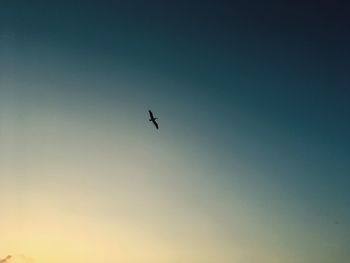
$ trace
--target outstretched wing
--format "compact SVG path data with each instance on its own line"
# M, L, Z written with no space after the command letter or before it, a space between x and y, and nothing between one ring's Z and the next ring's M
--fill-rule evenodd
M151 110L148 111L151 119L155 119L154 118L153 114Z
M154 120L152 121L156 128L157 129L159 129L158 123Z

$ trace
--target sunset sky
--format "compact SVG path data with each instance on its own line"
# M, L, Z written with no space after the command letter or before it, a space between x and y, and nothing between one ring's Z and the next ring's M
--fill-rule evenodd
M350 124L349 120L350 108L350 34L347 8L336 1L251 1L168 0L34 1L2 0L0 7L0 260L9 255L23 255L39 263L346 263L350 257ZM156 131L148 119L149 108L159 117L160 129Z

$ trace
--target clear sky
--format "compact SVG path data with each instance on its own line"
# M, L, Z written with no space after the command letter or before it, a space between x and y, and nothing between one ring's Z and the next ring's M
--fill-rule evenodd
M237 1L180 0L128 1L34 1L4 0L0 5L0 259L12 254L34 259L36 263L117 263L345 263L350 257L350 139L349 108L350 90L350 35L346 6L337 1ZM160 119L158 132L148 121L148 108Z

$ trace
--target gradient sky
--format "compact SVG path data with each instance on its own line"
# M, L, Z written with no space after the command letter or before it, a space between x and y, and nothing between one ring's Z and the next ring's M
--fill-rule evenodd
M337 1L195 1L134 1L35 1L3 0L0 5L0 259L14 253L35 259L36 263L90 263L94 262L117 263L344 263L350 259L350 139L349 108L350 90L350 32L346 6ZM160 130L156 131L148 121L147 109L152 109L159 118Z

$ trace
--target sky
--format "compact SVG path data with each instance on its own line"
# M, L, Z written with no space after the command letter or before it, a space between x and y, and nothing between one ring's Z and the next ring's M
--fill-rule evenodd
M85 262L128 263L344 263L349 259L350 227L350 139L349 109L350 88L350 37L347 5L339 1L220 1L168 0L34 1L2 0L0 7L0 260L9 255L22 255L38 263ZM148 119L149 108L158 118L160 129L156 131Z

